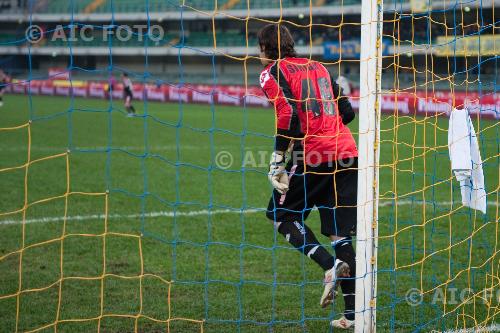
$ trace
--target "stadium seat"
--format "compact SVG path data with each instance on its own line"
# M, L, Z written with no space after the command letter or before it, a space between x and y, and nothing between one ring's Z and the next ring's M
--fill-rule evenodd
M61 0L53 0L48 2L48 6L46 8L46 12L51 13L68 13L72 12L76 13L83 12L86 7L94 1L92 0L73 1Z
M117 12L154 12L177 11L184 2L185 6L205 11L214 10L214 2L202 0L186 0L185 2L178 0L140 0L122 0L118 1L104 0L105 1L93 0L70 1L64 0L52 0L39 8L35 8L37 12L58 13L83 13L88 7L88 12L102 13ZM307 7L311 4L309 0L250 0L250 9L279 8L281 4L282 8L298 7ZM246 9L248 5L247 0L219 0L217 3L218 10ZM315 0L314 5L318 6L340 4L360 4L360 0ZM145 8L148 2L150 8Z

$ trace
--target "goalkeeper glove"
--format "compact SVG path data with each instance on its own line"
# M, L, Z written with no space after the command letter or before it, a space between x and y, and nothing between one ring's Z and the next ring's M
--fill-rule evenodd
M285 157L283 153L273 152L271 156L269 172L268 177L273 187L281 194L285 194L288 190L289 184L289 180L287 172L285 168Z

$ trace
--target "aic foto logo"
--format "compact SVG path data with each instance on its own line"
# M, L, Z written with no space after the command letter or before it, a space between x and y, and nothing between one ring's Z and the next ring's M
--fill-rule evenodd
M46 36L51 42L59 41L66 42L75 42L80 41L87 42L91 42L97 39L106 42L114 37L121 42L126 42L133 39L142 42L146 39L154 43L158 43L165 37L165 31L162 26L158 25L136 24L131 26L127 25L106 25L100 26L76 24L70 24L65 26L59 24L53 29L45 31L39 25L30 25L25 32L25 37L28 42L33 43L37 43Z
M26 29L25 33L25 37L28 42L33 43L37 43L44 38L44 32L43 30L40 26L36 25L31 25Z

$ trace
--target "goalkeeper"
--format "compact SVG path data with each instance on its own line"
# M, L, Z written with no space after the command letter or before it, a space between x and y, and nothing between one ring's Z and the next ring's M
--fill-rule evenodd
M270 164L269 178L274 188L267 212L267 217L272 220L275 227L294 247L317 263L325 272L324 291L319 303L323 307L328 306L334 299L339 283L343 292L345 307L344 315L330 324L335 327L346 329L354 325L355 253L352 243L356 225L357 183L357 146L347 125L355 116L348 99L323 65L310 59L297 57L292 36L286 26L270 24L261 29L258 35L261 62L265 67L260 76L260 84L267 97L274 106L276 119L275 147ZM336 255L336 259L321 246L313 232L304 222L315 205L319 211L321 222L321 233L329 238ZM286 162L286 152L291 152L291 158Z

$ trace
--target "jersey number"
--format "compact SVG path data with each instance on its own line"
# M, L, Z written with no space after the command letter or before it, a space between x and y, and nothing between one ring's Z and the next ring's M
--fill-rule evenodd
M324 112L328 115L335 115L335 108L333 102L333 97L331 93L332 89L330 84L329 79L323 77L318 79L318 85L320 89L318 97L316 91L313 87L309 85L310 80L306 78L302 80L302 109L304 112L308 111L312 111L315 117L320 116L321 112L320 103L322 103Z

